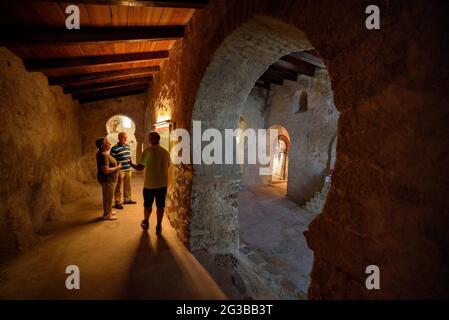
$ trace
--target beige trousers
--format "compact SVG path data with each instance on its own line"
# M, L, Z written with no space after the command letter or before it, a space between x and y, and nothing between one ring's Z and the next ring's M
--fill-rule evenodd
M131 171L120 171L119 174L118 180L115 189L115 204L120 204L122 203L122 199L121 186L123 183L124 195L124 201L128 201L131 200Z
M106 215L112 212L112 207L114 191L116 186L116 181L108 181L110 182L105 182L101 183L102 189L103 201L103 205L104 215Z

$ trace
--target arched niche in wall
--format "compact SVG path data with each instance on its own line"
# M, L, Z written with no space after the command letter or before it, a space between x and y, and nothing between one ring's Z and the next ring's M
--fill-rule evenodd
M137 148L137 140L135 134L136 130L136 126L134 121L130 117L123 115L120 114L110 117L106 123L107 134L108 132L107 138L113 147L118 141L118 136L120 132L126 132L128 137L127 144L130 146L132 162L136 162Z
M306 90L302 90L295 93L293 97L292 106L292 112L295 113L307 112L308 110L308 93Z

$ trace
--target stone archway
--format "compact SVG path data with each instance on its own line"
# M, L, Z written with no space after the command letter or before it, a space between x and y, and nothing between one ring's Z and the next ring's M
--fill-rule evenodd
M273 159L271 162L271 170L272 174L270 180L272 184L276 182L275 180L287 182L288 172L288 160L287 155L289 150L291 146L291 140L290 135L287 129L281 125L276 124L270 126L267 130L273 129L277 130L278 134L277 139L277 143L273 147ZM283 159L281 158L286 157Z
M128 136L127 144L130 146L132 162L137 162L137 149L138 147L136 135L136 125L134 121L129 117L120 113L109 118L106 123L107 137L110 143L114 146L118 141L118 134L121 132L126 132Z
M225 129L234 129L238 127L240 114L247 98L256 81L271 64L290 52L308 50L314 48L303 32L278 20L262 16L256 16L251 20L243 25L228 37L217 50L201 82L194 107L192 121L201 121L203 130L210 128L219 129L223 134ZM238 196L241 174L240 165L194 165L191 199L190 246L191 250L204 249L216 254L237 254L239 245L238 204Z
M240 71L247 71L222 53L233 52L220 47L231 32L256 13L262 13L275 17L306 32L331 74L335 104L341 113L338 123L338 152L332 184L323 213L313 220L306 235L308 246L314 250L314 265L309 295L312 299L437 297L439 292L448 295L447 269L442 268L447 224L441 215L446 204L445 189L447 158L445 146L447 127L444 90L447 74L438 72L442 66L434 63L435 59L448 63L444 58L448 42L440 41L445 32L443 7L422 1L406 7L400 2L383 1L382 5L389 16L381 30L367 31L364 22L366 3L353 1L343 5L339 2L326 1L322 3L297 0L286 3L279 1L252 1L244 7L240 1L214 1L192 21L191 32L173 51L173 57L161 71L160 82L154 82L150 102L159 112L170 106L178 128L191 129L192 112L197 96L204 103L208 87L202 76L228 79L219 83L230 82L227 73L239 74L234 69L220 74L220 67L211 71L214 53L221 51L221 60ZM210 200L214 191L202 192L198 183L202 176L197 169L192 191L192 166L173 167L171 202L172 214L169 219L177 229L181 240L190 248L212 248L218 237L211 235L223 220L221 216L206 217L222 203L213 204ZM383 290L365 290L365 266L376 261L382 270ZM223 98L215 103L212 96L203 108L217 109L228 105L223 94L229 88L216 85L210 94ZM219 171L216 178L204 178L205 186L221 186ZM196 206L204 199L208 207L199 216ZM252 41L232 50L240 54ZM255 59L264 54L262 50L250 55ZM413 248L418 250L404 250L404 243ZM254 34L248 38L260 42L268 39L257 40ZM429 30L435 30L434 36L429 36ZM378 239L389 244L383 247ZM385 53L386 60L378 58ZM415 37L403 37L412 33Z

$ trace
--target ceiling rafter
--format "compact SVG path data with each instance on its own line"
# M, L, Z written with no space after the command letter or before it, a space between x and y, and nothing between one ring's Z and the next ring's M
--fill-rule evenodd
M323 62L312 49L311 51L294 52L284 56L270 66L256 82L255 86L270 89L270 84L283 85L284 80L297 81L299 75L302 75L310 77L314 77L317 69L326 68Z
M75 0L70 3L79 4L107 5L120 6L145 7L154 7L177 8L182 8L199 9L203 8L208 5L209 1L207 0L161 0L157 1L137 0ZM46 2L67 3L67 1L53 0L33 0L35 1Z
M132 85L148 85L152 81L152 77L147 77L131 80L125 80L113 81L95 84L82 85L78 86L69 86L64 88L63 91L66 94L75 94L103 90L122 87Z
M82 98L78 99L79 103L82 104L99 101L108 99L119 98L133 95L142 94L146 92L146 88L140 88L142 89L137 89L123 92L113 93L108 94Z
M65 92L73 92L74 97L82 94L94 96L81 96L85 100L97 100L99 96L115 96L129 93L129 87L134 90L146 90L152 78L159 71L162 60L169 58L169 51L177 41L184 37L187 24L196 10L208 6L209 0L161 0L157 1L137 0L76 0L69 2L65 0L25 0L17 1L0 2L0 14L4 27L0 32L0 45L4 46L23 59L26 70L32 72L41 72L48 77L49 85L60 85ZM79 5L81 29L66 29L66 19L68 15L65 11L68 4ZM136 84L146 84L145 88L135 88Z
M138 27L84 27L78 30L69 30L64 27L60 28L24 28L0 29L0 46L5 46L20 45L24 46L47 45L77 45L93 43L97 44L121 42L122 43L152 40L175 40L183 38L185 33L185 26L140 26Z
M62 86L87 84L93 82L106 80L111 81L115 79L123 79L125 78L130 79L152 75L154 73L160 71L160 66L151 66L147 67L141 67L135 68L114 70L110 70L102 72L88 73L76 74L72 74L64 76L48 77L49 85L62 85Z
M135 85L132 85L124 86L117 88L112 88L99 91L93 91L80 93L76 93L72 94L73 99L78 100L82 100L98 98L104 96L106 96L114 94L126 93L132 91L144 89L144 90L148 89L149 85L147 84L139 84Z
M164 59L169 57L169 51L156 51L152 52L124 54L101 56L80 57L66 58L36 59L25 60L24 64L27 71L42 71L50 69L78 67L100 65L107 65L109 66L113 64L128 63L144 61L149 61L159 59Z

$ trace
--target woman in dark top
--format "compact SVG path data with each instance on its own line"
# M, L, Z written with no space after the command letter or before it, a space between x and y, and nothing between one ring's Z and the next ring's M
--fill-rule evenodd
M118 177L119 170L121 169L122 165L120 164L117 165L117 161L109 154L109 150L111 149L111 145L107 139L108 138L100 138L96 140L96 144L98 151L96 155L97 167L97 178L102 187L103 203L103 219L108 220L113 220L117 219L112 210L112 205L114 192Z

